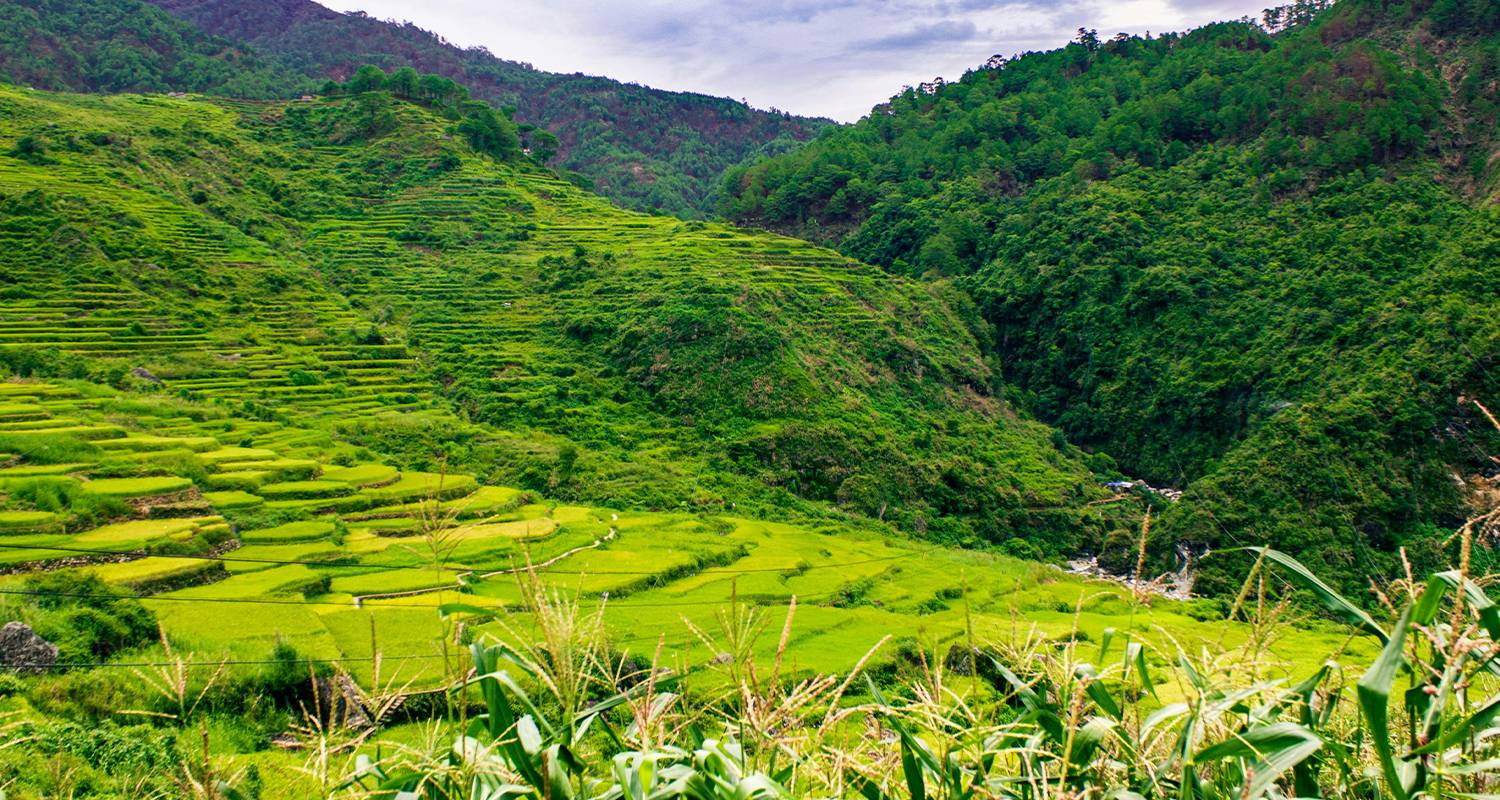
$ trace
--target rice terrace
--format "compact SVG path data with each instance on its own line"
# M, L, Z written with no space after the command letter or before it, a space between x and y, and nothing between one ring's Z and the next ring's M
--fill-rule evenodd
M1086 800L1495 797L1500 794L1500 558L1500 4L1490 0L1311 0L1283 6L1033 7L1018 3L597 4L519 0L502 15L443 1L9 0L0 12L0 800L95 798L482 800Z

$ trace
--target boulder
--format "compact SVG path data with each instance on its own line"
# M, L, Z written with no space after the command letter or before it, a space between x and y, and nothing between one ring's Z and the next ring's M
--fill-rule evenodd
M144 367L137 366L131 370L131 374L135 377L153 384L160 385L164 382Z
M0 627L0 669L6 669L25 674L36 674L48 671L56 664L58 656L58 647L37 634L26 624L13 620Z

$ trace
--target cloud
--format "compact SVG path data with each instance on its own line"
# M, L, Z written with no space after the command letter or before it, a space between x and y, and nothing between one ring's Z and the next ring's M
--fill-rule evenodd
M663 88L746 99L758 107L776 107L796 113L853 121L906 86L940 76L953 79L995 53L1006 54L1059 47L1070 40L1079 26L1097 28L1101 34L1173 30L1258 12L1260 4L1239 0L1122 0L1106 5L1097 0L587 0L507 0L502 14L490 0L321 0L339 11L363 10L377 17L409 20L463 46L483 45L502 58L528 62L549 71L597 74Z
M940 22L918 26L906 31L886 35L863 43L858 49L904 51L919 50L938 43L968 42L977 36L978 29L972 21L964 20L948 20Z

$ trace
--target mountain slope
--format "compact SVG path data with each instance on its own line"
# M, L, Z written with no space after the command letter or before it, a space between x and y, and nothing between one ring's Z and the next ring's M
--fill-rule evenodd
M978 70L930 93L906 92L861 121L794 152L728 176L731 216L839 245L845 252L905 274L959 275L996 328L996 342L1013 397L1086 446L1111 453L1127 471L1187 492L1153 529L1163 560L1175 544L1214 546L1271 542L1294 552L1353 591L1363 591L1369 574L1394 570L1400 546L1423 566L1438 561L1439 531L1461 524L1475 491L1494 481L1496 442L1471 399L1499 403L1500 325L1493 310L1500 305L1500 217L1492 205L1500 18L1492 1L1384 6L1350 0L1313 17L1310 5L1272 11L1267 20L1296 23L1277 33L1235 22L1149 40L1084 36L1069 47ZM1226 592L1234 564L1208 565L1199 589ZM1135 539L1120 533L1112 547L1130 551Z
M151 0L210 33L249 43L296 72L342 80L366 62L391 70L407 65L421 72L442 74L470 88L475 96L500 106L514 107L517 122L545 127L560 139L556 165L586 176L598 191L628 207L699 218L712 209L717 182L724 171L750 157L784 149L815 134L829 122L757 110L733 100L685 92L666 92L598 77L547 73L517 62L503 60L482 49L461 49L414 25L383 21L358 13L340 14L307 0L247 3L243 0Z
M138 0L18 0L0 6L0 79L19 85L52 90L115 92L201 92L244 98L289 98L314 91L329 79L343 81L368 62L393 70L406 66L456 79L485 101L515 108L517 122L554 133L556 144L536 136L536 155L555 149L551 164L576 173L581 181L628 207L702 219L712 208L723 171L752 157L783 151L827 126L830 122L753 109L733 100L690 93L663 91L598 77L546 73L520 63L502 60L481 49L465 50L411 24L385 22L360 14L343 15L306 0L247 3L240 0L164 0L156 5Z
M267 60L231 41L211 36L161 10L135 0L16 0L0 5L0 73L8 82L43 89L125 92L210 91L241 97L286 97L308 90L320 83Z
M980 324L962 298L940 287L924 287L798 241L623 211L528 163L476 156L449 120L379 92L293 103L56 95L0 91L0 238L0 311L6 325L0 353L15 373L82 376L232 404L248 414L309 421L403 458L405 467L436 470L444 462L551 495L653 507L739 508L770 513L821 513L832 504L944 540L967 542L1028 537L1047 552L1068 552L1103 522L1075 507L1097 491L1079 456L1042 425L1017 417L996 394L996 378L974 335Z

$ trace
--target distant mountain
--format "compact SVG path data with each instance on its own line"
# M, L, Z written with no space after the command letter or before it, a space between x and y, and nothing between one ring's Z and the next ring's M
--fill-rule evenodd
M172 15L136 0L10 0L0 5L0 78L18 85L42 89L111 92L203 91L249 98L283 97L313 88L321 82L295 72L232 41L210 35Z
M1011 398L1062 428L1070 440L1111 454L1128 472L1187 491L1152 527L1154 551L1166 567L1174 547L1275 543L1355 592L1364 592L1371 574L1393 574L1403 548L1418 570L1448 561L1441 544L1495 486L1500 442L1473 400L1500 405L1500 216L1492 199L1500 182L1500 3L1490 0L1341 1L1335 6L1303 0L1267 12L1262 24L1235 21L1157 37L1101 37L1086 29L1066 48L993 61L953 82L907 89L858 123L727 177L726 216L841 247L845 253L899 273L953 279L970 291L990 324ZM1205 563L1201 591L1235 591L1242 566L1222 557ZM1120 530L1105 550L1115 564L1134 565L1136 535Z
M307 0L150 0L208 33L248 43L292 72L342 80L366 62L389 70L403 66L448 77L470 88L475 97L515 109L516 122L543 127L557 136L561 145L553 165L576 172L590 180L596 190L628 207L699 218L712 208L718 181L726 169L752 157L784 151L796 142L809 139L830 122L753 109L738 101L692 93L662 91L599 77L550 73L494 56L483 48L462 49L412 24L379 20L361 13L342 14Z
M462 49L414 25L377 20L364 14L341 14L307 0L162 0L153 5L142 0L11 0L0 5L0 80L33 88L95 92L200 92L253 99L286 98L317 90L326 80L345 80L367 62L391 70L404 66L443 75L469 87L475 97L513 109L516 122L547 130L557 137L556 156L548 161L626 207L700 219L714 207L720 179L727 169L755 157L785 152L833 123L754 109L734 100L691 93L662 91L600 77L548 73L474 49Z

